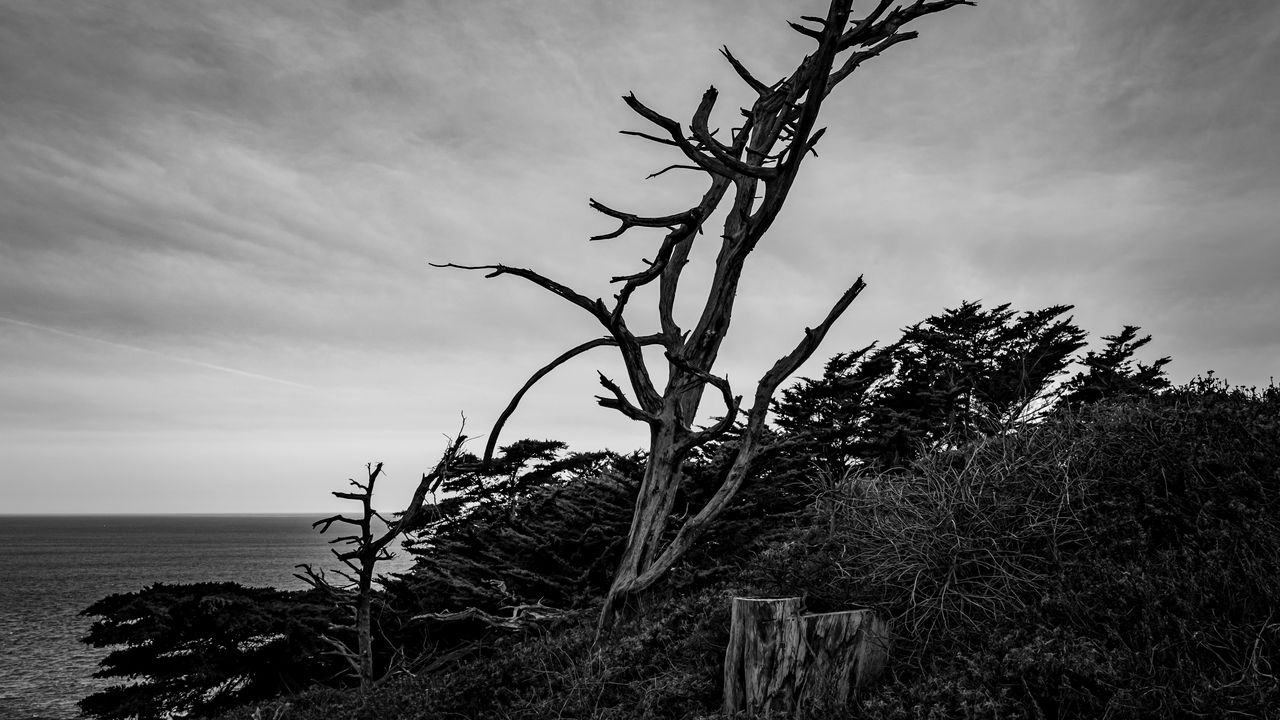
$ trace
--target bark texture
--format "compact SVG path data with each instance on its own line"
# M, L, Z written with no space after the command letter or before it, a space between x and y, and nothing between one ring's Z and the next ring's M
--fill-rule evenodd
M768 716L786 716L809 710L829 710L850 704L857 692L881 671L887 658L887 625L871 610L859 610L805 615L801 598L734 598L732 608L730 639L725 658L723 709L727 715L743 712Z

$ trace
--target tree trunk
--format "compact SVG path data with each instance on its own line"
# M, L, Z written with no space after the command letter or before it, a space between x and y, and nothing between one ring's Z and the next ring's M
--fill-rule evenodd
M868 684L883 668L887 660L887 624L869 609L805 615L802 619L806 651L803 680L800 695L800 704L832 707L845 706L855 698L858 690Z
M802 598L754 599L734 598L732 608L731 633L724 666L724 711L728 715L740 712L767 715L789 715L806 709L829 710L846 705L885 666L887 627L871 610L863 610L804 615Z
M652 565L660 547L682 477L683 454L677 453L675 431L676 425L672 423L653 432L645 472L637 498L628 539L623 555L608 592L598 621L597 637L612 625L616 615L625 611L626 604L637 590L642 590L638 582L641 575Z
M825 97L864 62L918 33L899 29L906 23L971 0L918 0L898 7L895 0L880 0L863 19L851 23L852 0L829 0L826 17L804 16L790 28L818 43L787 78L771 84L759 80L725 47L721 53L756 96L739 126L713 130L710 121L720 93L709 87L687 125L654 110L629 93L622 99L636 114L657 128L656 134L628 130L623 133L677 149L685 160L653 173L653 178L675 168L706 173L711 184L696 204L686 210L663 216L643 216L621 211L590 198L588 206L621 223L616 231L591 237L593 241L616 238L633 229L667 229L662 244L639 272L610 279L620 284L611 307L603 299L590 297L531 269L504 265L432 264L439 267L487 271L487 277L510 275L533 283L589 313L609 334L577 345L536 372L503 412L490 437L484 460L490 461L499 429L529 387L555 367L594 347L617 346L630 381L632 396L602 374L598 380L607 393L596 398L599 404L650 426L651 450L623 558L602 608L597 636L615 622L616 611L667 573L733 500L765 438L765 420L778 386L810 358L834 323L863 288L861 277L849 288L819 325L805 328L803 340L760 379L739 442L739 456L709 502L669 532L671 503L680 485L682 463L689 453L725 435L740 418L742 395L735 395L728 379L712 372L730 327L736 296L747 258L778 218L803 163L826 131L816 124ZM693 330L683 331L675 315L677 287L694 243L703 237L720 241L709 289ZM661 333L636 336L628 325L626 310L636 291L658 281L657 312ZM694 429L700 399L708 387L719 391L726 411L710 428ZM662 391L655 385L643 349L662 345L668 370ZM705 228L719 212L724 220L719 232ZM720 207L732 187L731 206Z
M356 613L360 691L361 695L367 695L372 689L374 681L374 673L371 622L371 584L362 577L357 604ZM369 569L372 570L373 565L369 564Z
M803 641L800 626L802 598L759 599L734 597L732 606L730 640L727 648L724 670L724 710L726 715L744 711L769 713L777 711L789 712L799 680L798 674Z

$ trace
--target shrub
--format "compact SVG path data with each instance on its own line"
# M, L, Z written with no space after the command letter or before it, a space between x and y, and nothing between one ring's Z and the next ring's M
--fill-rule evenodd
M563 617L559 622L523 636L501 638L470 659L432 676L399 678L362 701L354 695L320 691L295 699L284 717L290 720L335 720L373 718L381 720L422 720L438 718L501 719L575 718L599 720L619 720L637 718L692 718L713 713L720 703L720 669L727 640L730 588L721 586L653 605L644 619L625 622L599 648L593 648L596 608L587 608ZM250 720L258 710L245 710L228 719Z
M1269 717L1280 704L1275 675L1280 658L1280 620L1271 609L1280 593L1280 392L1234 390L1204 379L1154 398L1129 398L1061 411L1035 426L926 453L911 468L890 472L815 473L809 480L810 503L799 513L788 512L801 495L797 456L784 456L758 476L736 518L660 592L651 594L643 616L623 624L599 649L593 648L594 609L582 606L541 629L485 641L475 655L434 675L398 678L365 701L327 691L296 698L284 718L401 718L699 718L717 714L730 596L755 593L803 595L813 611L873 606L891 617L899 635L891 673L853 709L829 710L830 717L1027 719L1186 717ZM528 502L542 503L546 492L571 497L590 486L577 482L530 492ZM753 537L765 547L750 559L745 578L736 570L737 556ZM784 515L769 515L769 483L779 483ZM554 524L562 522L551 507L535 503ZM485 534L502 530L496 514Z
M297 690L333 676L342 669L341 661L325 654L323 636L340 617L340 610L320 593L245 587L232 582L180 585L155 584L136 592L113 594L94 603L81 614L97 617L83 641L95 647L114 647L101 662L96 677L126 679L78 702L84 714L102 718L157 718L179 713L200 717L214 715L237 705Z
M1023 606L1034 585L1050 571L1057 557L1088 540L1077 519L1089 481L1072 471L1072 448L1060 428L1032 427L1024 432L925 455L910 469L885 472L855 471L820 478L809 525L761 557L754 576L767 593L804 594L811 609L834 610L857 606L875 607L888 614L902 633L899 651L914 659L938 632L973 631L1004 618L1010 609Z
M863 705L866 717L1116 717L1265 716L1280 700L1273 671L1280 659L1280 620L1272 610L1280 589L1280 392L1231 390L1213 380L1201 380L1157 398L1116 402L1059 414L1038 427L927 455L907 471L877 474L854 473L824 478L806 524L761 558L752 578L762 592L806 595L811 604L832 609L861 605L877 607L891 616L898 631L894 678Z

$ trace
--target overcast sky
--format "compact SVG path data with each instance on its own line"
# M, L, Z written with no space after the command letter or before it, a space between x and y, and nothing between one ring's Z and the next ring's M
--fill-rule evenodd
M600 333L580 311L520 280L429 268L428 261L500 262L537 268L593 295L609 296L608 276L636 270L660 234L586 243L615 224L587 208L588 196L627 211L666 214L692 206L704 183L694 174L643 177L675 160L664 149L616 132L645 127L618 99L627 92L686 122L706 85L720 88L724 125L750 98L716 52L725 43L762 78L782 78L810 48L784 21L825 11L821 0L348 0L0 0L0 512L286 512L341 508L328 495L374 460L388 463L381 507L398 507L466 413L469 433L481 436L528 374L566 348ZM1065 302L1095 339L1133 323L1155 336L1146 359L1172 354L1175 381L1212 369L1235 383L1265 385L1280 361L1280 4L1270 0L987 0L917 22L922 36L863 66L825 106L821 158L810 159L781 219L750 260L722 367L742 393L860 273L870 284L802 374L814 374L832 353L895 337L900 328L967 299L1028 310ZM595 369L622 378L607 349L564 366L531 395L504 437L558 437L579 448L641 448L643 428L593 404ZM689 292L708 265L710 238L686 273Z

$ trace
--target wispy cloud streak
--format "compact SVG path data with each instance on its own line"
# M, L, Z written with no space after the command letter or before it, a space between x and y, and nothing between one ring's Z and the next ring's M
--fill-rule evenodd
M70 338L151 355L172 361L206 369L218 371L252 379L270 382L302 389L314 390L314 386L274 377L214 364L161 352L133 345L71 332L43 325L0 316L0 321Z

